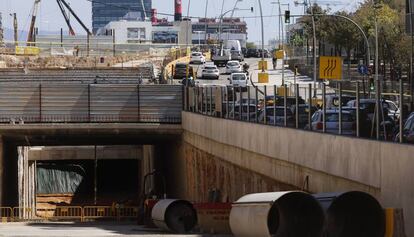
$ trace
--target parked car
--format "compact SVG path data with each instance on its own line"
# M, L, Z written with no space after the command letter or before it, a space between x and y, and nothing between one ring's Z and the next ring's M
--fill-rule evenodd
M190 64L204 64L206 61L206 59L204 55L200 52L193 52L190 57Z
M266 106L274 106L272 105L280 106L284 106L284 96L277 96L275 97L272 95L268 96L267 95L265 99L266 101ZM296 97L291 97L291 96L286 98L286 103L288 107L289 107L296 104ZM259 108L263 108L264 106L264 101L262 98L259 102ZM300 96L298 102L300 104L304 104L305 102Z
M258 49L250 48L248 49L247 50L245 57L248 58L254 58L258 57L259 53L258 54Z
M327 109L331 109L338 108L339 106L339 96L334 94L329 94L331 95L326 95L326 107ZM355 96L342 95L341 99L342 105L343 106L347 106L348 102L354 100L355 100Z
M264 58L269 58L270 57L270 53L269 50L265 49L264 50ZM258 56L256 57L260 57L258 58L262 57L262 51L263 53L262 49L258 49Z
M307 104L299 104L299 108L298 112L299 118L299 128L304 128L308 123L309 109L309 105ZM296 121L296 105L291 105L290 109L293 115L295 123ZM317 110L318 109L314 106L312 106L310 112L312 116Z
M231 77L227 80L229 80L231 85L237 90L239 88L243 88L241 89L247 91L248 82L249 78L248 78L247 74L243 73L233 73L229 76Z
M404 125L403 130L403 141L405 142L414 144L414 112L410 114ZM397 142L399 142L400 138L400 134L398 132L394 140Z
M226 66L226 73L228 74L242 72L242 67L239 61L229 61Z
M285 116L285 111L284 107L280 106L271 106L266 108L266 123L269 124L280 126L284 126ZM294 127L295 123L294 118L292 112L288 107L286 111L287 119L287 123L288 127ZM259 121L263 123L265 118L264 114L264 108L260 113L259 117Z
M232 104L228 105L230 106L230 109L229 118L233 118L233 117L238 120L248 121L248 117L250 121L254 121L256 117L256 108L255 104L241 104L241 109L240 107L240 103L238 103L234 105L234 109ZM240 108L241 110L241 115L240 112Z
M334 109L332 110L326 110L326 118L325 120L326 124L326 133L339 134L339 110ZM355 136L356 134L356 121L354 116L348 111L342 111L342 135L346 135ZM323 110L318 111L313 114L312 119L311 127L313 131L317 131L322 132L323 130ZM309 130L309 124L304 128Z
M201 75L203 79L207 79L210 78L215 79L219 79L220 74L219 70L216 65L212 64L213 65L208 64L210 65L205 65L202 71L202 75Z
M400 110L396 104L392 101L388 100L382 100L382 105L383 109L387 111L386 115L390 117L395 121L399 119L400 115ZM376 100L374 99L361 99L360 102L360 108L368 108L369 118L372 120L374 116L376 104ZM356 100L352 100L347 103L348 108L349 107L356 107Z

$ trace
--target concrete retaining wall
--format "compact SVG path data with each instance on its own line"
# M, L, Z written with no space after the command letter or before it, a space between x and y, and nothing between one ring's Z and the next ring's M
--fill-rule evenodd
M348 190L359 190L369 192L380 199L384 207L404 208L408 236L412 236L414 232L414 209L412 205L414 201L414 187L411 181L414 177L412 170L414 166L414 146L394 144L297 130L214 118L183 112L184 141L206 152L245 169L250 170L287 184L298 187L302 186L308 176L309 178L309 192L336 192Z

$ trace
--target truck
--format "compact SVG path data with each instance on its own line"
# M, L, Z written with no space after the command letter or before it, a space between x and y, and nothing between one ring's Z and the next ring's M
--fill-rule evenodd
M231 55L230 50L222 48L223 49L219 50L212 56L212 60L215 65L219 67L222 66L222 67L226 66L227 62L230 61L231 61Z

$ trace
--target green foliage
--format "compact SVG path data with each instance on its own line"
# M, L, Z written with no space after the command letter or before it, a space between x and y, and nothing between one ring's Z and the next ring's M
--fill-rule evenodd
M252 42L247 42L246 44L246 48L249 49L255 49L256 47L256 45Z

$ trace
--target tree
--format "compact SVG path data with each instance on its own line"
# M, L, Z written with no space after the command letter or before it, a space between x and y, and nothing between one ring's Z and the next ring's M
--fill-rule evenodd
M256 45L252 42L247 42L246 44L246 48L249 49L255 49L256 47Z

